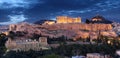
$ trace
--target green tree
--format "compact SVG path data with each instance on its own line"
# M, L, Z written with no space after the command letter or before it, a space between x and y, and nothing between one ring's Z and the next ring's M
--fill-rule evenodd
M0 57L4 54L6 50L5 43L7 39L6 35L2 33L0 35Z

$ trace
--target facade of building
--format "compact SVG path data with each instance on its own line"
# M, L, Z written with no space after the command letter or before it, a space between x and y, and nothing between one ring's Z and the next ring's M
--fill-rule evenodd
M49 49L49 46L47 42L47 38L45 37L41 37L40 36L39 41L29 39L25 40L14 40L8 39L8 40L5 45L6 45L6 48L10 50L17 51L27 51L31 50L38 51L42 50Z
M120 50L117 50L116 53L119 57L120 55Z
M87 58L84 56L72 56L72 58Z
M55 19L57 19L57 23L81 23L81 18L80 17L76 18L73 18L65 16L59 16Z

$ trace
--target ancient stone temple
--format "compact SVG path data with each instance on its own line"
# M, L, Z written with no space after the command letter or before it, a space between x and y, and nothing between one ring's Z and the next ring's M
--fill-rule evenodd
M57 19L57 23L81 23L81 18L80 17L76 18L73 18L65 16L59 16L55 19Z
M6 45L6 48L10 50L17 51L27 51L32 50L37 51L49 49L49 46L47 42L47 38L45 37L40 37L39 40L40 41L28 39L26 40L16 40L8 39L8 40L5 45Z

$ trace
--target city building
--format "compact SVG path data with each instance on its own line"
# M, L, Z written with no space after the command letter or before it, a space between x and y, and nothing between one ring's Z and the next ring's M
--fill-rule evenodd
M81 23L81 18L80 17L76 18L72 18L67 16L59 16L55 19L57 19L57 23Z
M86 57L87 58L112 58L108 55L105 55L98 53L88 53Z
M120 50L117 50L116 53L118 56L119 58L120 56Z
M29 39L23 40L16 40L8 39L8 40L5 44L5 45L8 50L19 51L27 51L32 50L37 51L49 49L49 46L47 42L47 38L45 37L40 37L38 41Z
M72 58L87 58L84 56L72 56Z

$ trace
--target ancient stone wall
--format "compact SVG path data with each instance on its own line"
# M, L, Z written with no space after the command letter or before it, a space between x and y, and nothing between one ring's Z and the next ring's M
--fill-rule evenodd
M49 49L46 47L50 47L49 46L47 42L47 38L45 37L41 37L40 36L39 41L29 39L25 40L14 40L8 39L8 41L6 41L5 45L7 49L16 51L20 50L18 51L30 51L28 50L40 51L42 49Z
M68 30L80 30L93 31L100 31L105 30L103 31L108 30L112 30L112 25L110 24L86 24L76 23L73 23L69 24L59 24L47 25L43 25L43 27L49 30L57 30L61 29Z

